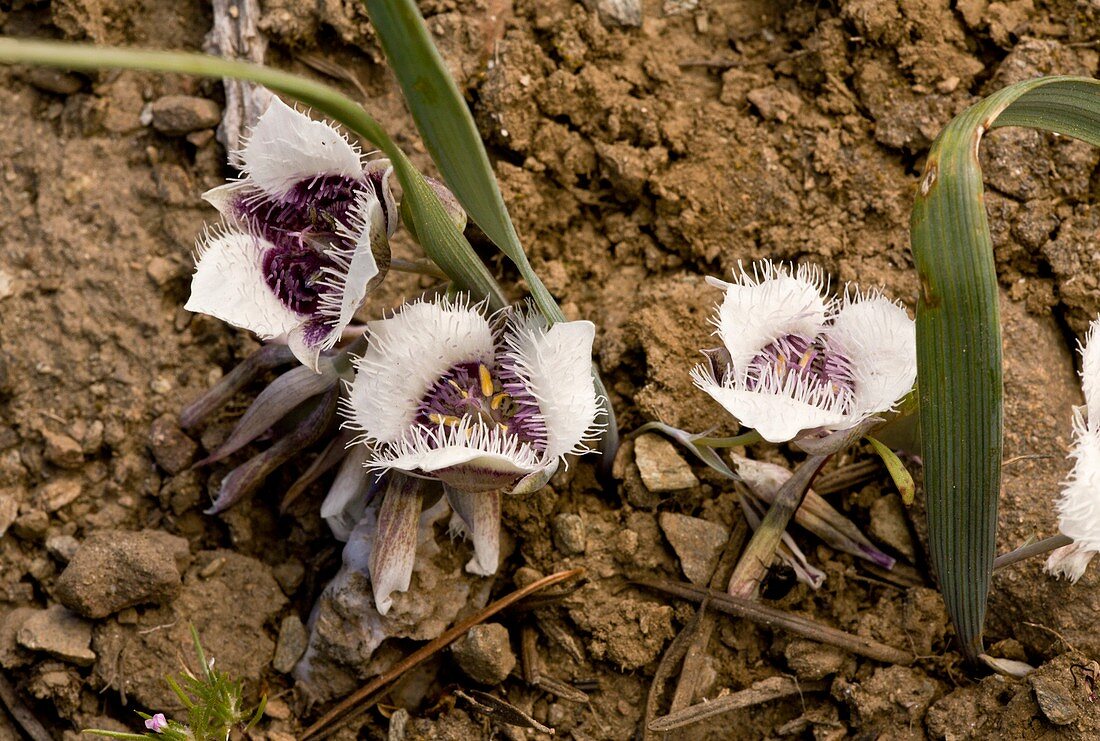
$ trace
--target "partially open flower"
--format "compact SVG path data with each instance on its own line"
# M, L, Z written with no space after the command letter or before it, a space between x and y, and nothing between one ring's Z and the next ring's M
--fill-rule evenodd
M392 317L368 324L368 349L356 363L357 372L345 405L346 425L362 433L358 441L373 447L366 466L380 472L392 470L443 482L446 495L460 521L456 523L471 536L476 552L466 569L482 575L495 574L499 552L500 492L535 491L546 483L566 454L587 452L586 444L599 430L599 405L590 368L594 326L586 321L559 322L550 327L536 312L513 308L487 318L482 305L460 298L409 303Z
M317 371L319 353L334 346L373 285L383 278L389 262L388 238L396 227L398 215L388 183L390 169L388 161L364 162L359 150L330 125L311 119L275 98L236 157L244 177L207 192L204 197L221 212L226 224L208 231L201 240L187 310L209 314L268 339L284 338L300 362Z
M692 370L696 385L713 397L744 426L756 430L766 441L779 443L818 433L848 430L878 414L888 411L912 388L916 377L915 326L903 307L874 291L846 291L842 297L826 297L826 281L820 270L802 265L795 270L766 261L755 264L751 274L743 269L731 283L707 277L708 282L726 292L714 322L723 347L706 351L707 361Z
M1061 533L1074 540L1072 544L1055 550L1048 559L1046 566L1048 572L1075 582L1081 577L1092 558L1100 549L1100 317L1091 324L1081 351L1083 359L1081 375L1086 406L1075 410L1074 427L1076 442L1070 456L1076 460L1073 470L1064 485L1061 497L1057 505Z

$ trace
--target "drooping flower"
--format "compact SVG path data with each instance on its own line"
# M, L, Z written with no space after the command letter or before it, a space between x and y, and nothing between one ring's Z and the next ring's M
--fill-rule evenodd
M466 570L479 575L494 574L498 565L501 492L530 492L543 487L566 454L587 452L586 444L600 431L600 408L590 369L594 327L587 321L560 322L551 326L534 311L512 308L487 318L483 306L463 297L409 303L391 317L368 324L368 349L356 362L356 375L343 409L349 427L362 433L357 441L372 447L365 466L375 471L440 481L456 517L451 523L472 537L475 553ZM385 497L401 496L405 504L382 502L377 530L393 536L377 548L386 555L379 564L372 558L372 580L377 584L405 585L412 560L394 550L393 543L415 543L415 537L382 521L389 512L399 513L406 530L416 521L406 506L413 495L403 486L391 486ZM380 609L388 593L378 600ZM399 569L401 574L380 573Z
M160 734L168 725L166 717L163 713L157 713L145 720L144 724L147 729Z
M333 347L374 284L383 278L389 262L388 238L396 227L398 215L388 181L391 170L386 160L365 162L359 150L329 124L314 120L274 98L242 149L234 155L244 177L208 191L203 197L218 209L226 223L207 231L197 248L197 264L186 309L209 314L268 339L283 338L303 364L317 371L320 352Z
M692 370L695 385L708 393L745 427L754 429L767 441L778 444L813 434L848 430L877 415L890 410L912 389L916 376L915 325L903 307L874 291L846 290L841 297L826 296L827 282L819 269L802 265L795 269L765 261L754 264L751 274L742 267L731 283L708 277L707 281L726 293L714 320L723 347L706 351L707 361Z
M1081 350L1083 360L1081 374L1085 405L1075 410L1074 421L1075 445L1070 455L1075 461L1074 468L1063 486L1061 497L1057 505L1060 531L1075 542L1054 551L1048 559L1046 566L1048 572L1075 582L1080 579L1093 556L1100 551L1100 318L1092 322Z

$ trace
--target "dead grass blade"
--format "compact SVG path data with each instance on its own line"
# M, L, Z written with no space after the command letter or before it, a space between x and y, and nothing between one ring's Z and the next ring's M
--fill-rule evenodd
M750 688L691 706L683 710L656 719L648 724L648 729L657 732L666 732L696 723L720 714L747 707L808 692L817 692L827 690L830 686L828 682L820 681L800 683L793 679L785 677L771 677L755 683Z

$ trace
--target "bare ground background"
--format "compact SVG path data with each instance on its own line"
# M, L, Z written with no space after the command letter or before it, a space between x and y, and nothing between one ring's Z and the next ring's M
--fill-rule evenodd
M906 231L914 184L930 141L949 118L985 93L1036 74L1097 74L1100 7L1084 1L913 0L810 2L645 0L639 28L616 24L610 2L442 0L420 3L438 44L473 106L514 218L535 265L569 316L597 322L597 355L625 431L653 418L696 431L730 422L689 380L716 296L701 280L756 258L814 261L843 282L875 283L912 306L917 296ZM160 678L190 655L185 623L193 621L218 664L276 699L255 737L280 741L296 734L315 713L272 662L288 618L304 620L339 561L339 548L317 516L320 487L282 516L277 501L306 461L272 477L262 494L215 519L201 513L227 466L192 473L186 466L226 434L232 410L192 441L177 430L172 415L257 346L246 334L184 311L193 241L212 212L198 196L229 174L207 123L187 136L164 134L142 123L146 106L171 94L221 100L220 84L134 73L82 75L0 68L0 625L0 668L58 738L84 727L134 728L134 705L154 711L171 706ZM1031 682L973 677L959 663L933 583L906 591L880 584L849 558L796 534L828 580L816 594L775 570L767 592L777 605L916 652L913 667L890 667L841 655L741 621L722 618L709 645L703 693L708 697L780 673L830 680L830 690L729 715L682 733L681 738L1096 738L1100 717L1077 663L1100 657L1100 577L1094 567L1076 587L1051 581L1034 562L997 575L988 623L994 653L1045 665ZM589 460L578 462L539 495L507 501L504 521L515 547L495 583L472 588L500 595L533 573L583 565L590 581L537 621L543 671L562 680L591 680L589 705L567 703L510 677L496 690L568 739L626 739L636 733L657 660L693 610L629 585L632 577L683 575L659 513L679 513L730 528L740 518L732 489L703 469L689 488L659 493L645 487L629 443L616 462L617 492L602 490ZM1008 419L1001 542L1004 549L1055 530L1051 503L1066 472L1071 406L1080 402L1072 344L1100 308L1100 219L1096 152L1082 143L1009 129L990 134L983 154L1004 302ZM368 106L422 166L429 167L361 8L355 0L271 1L263 5L270 63L311 74L310 59L333 61L356 76L369 95ZM0 4L2 33L198 50L212 18L205 2L154 0L15 1ZM182 539L143 534L133 552L169 552L183 583L164 577L161 600L81 623L58 615L58 578L77 547L96 532L156 530ZM472 685L446 653L342 737L384 738L392 706L407 705L412 715L405 738L525 737L473 715L446 690ZM917 568L925 570L920 505L903 514L879 502L893 490L883 480L831 496L833 503L902 556L911 526ZM373 317L419 288L416 280L396 278L364 311ZM122 577L162 583L155 554ZM0 712L0 738L19 733ZM521 619L505 619L516 649ZM493 268L511 282L515 272L493 257ZM687 464L651 450L679 473Z

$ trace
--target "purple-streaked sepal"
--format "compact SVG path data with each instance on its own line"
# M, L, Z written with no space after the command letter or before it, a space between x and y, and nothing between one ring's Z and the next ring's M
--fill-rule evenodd
M240 363L197 399L184 408L180 415L180 427L187 432L191 432L205 421L211 414L220 409L236 394L262 373L293 362L294 357L289 348L281 345L266 345L253 353Z
M452 517L452 529L457 524L473 542L474 556L466 565L466 570L471 573L483 576L495 575L499 564L500 547L501 505L499 492L466 493L445 485L444 489L447 499L459 521Z
M376 608L381 615L386 615L393 604L392 593L407 591L410 585L417 549L417 536L423 498L421 490L423 480L393 472L390 476L378 513L376 533L369 560L369 569Z
M305 401L334 387L339 377L329 362L323 373L314 373L311 369L303 367L294 368L278 377L260 393L236 425L228 438L213 452L194 466L203 466L222 460L252 442Z
M264 451L232 470L223 480L211 507L205 510L205 514L217 514L256 492L270 474L280 466L298 455L305 449L317 442L327 433L332 433L339 387L334 385L327 393L306 401L297 412L300 416L294 428Z
M825 573L811 564L790 535L784 531L775 553L780 560L794 571L797 580L816 590L822 585L826 577ZM740 502L745 519L754 531L761 525L764 509L757 501L741 498ZM745 596L731 591L734 596ZM730 588L734 586L731 580Z

